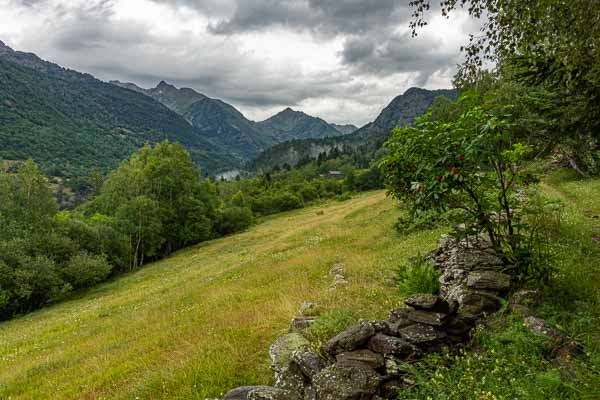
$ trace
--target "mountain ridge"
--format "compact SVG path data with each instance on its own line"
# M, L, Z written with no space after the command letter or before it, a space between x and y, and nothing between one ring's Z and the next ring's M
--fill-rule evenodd
M368 123L350 134L338 137L319 139L294 140L276 145L262 153L258 157L246 164L248 170L258 172L266 172L276 167L281 167L288 165L293 167L302 160L315 159L323 154L327 155L334 149L341 152L357 151L364 154L373 153L385 142L390 135L393 128L397 126L401 127L413 123L415 118L425 113L439 95L454 100L458 97L458 92L453 89L446 89L430 90L413 87L396 97L384 108L373 122Z
M229 155L224 149L204 137L180 116L163 105L147 96L98 80L91 75L68 69L42 59L35 54L16 51L3 44L0 48L0 138L3 145L0 149L0 158L10 160L20 160L31 158L38 162L49 175L82 178L93 168L110 169L146 143L154 143L167 139L185 145L196 163L206 172L212 173L234 167L240 162Z
M340 129L322 119L288 107L265 120L256 122L247 118L236 108L222 100L209 97L190 88L179 88L163 80L155 88L145 89L134 84L117 81L111 81L110 83L148 95L184 117L190 124L199 129L208 137L220 145L231 149L238 158L253 158L274 145L290 140L309 138L324 138L344 135L350 125L339 125Z

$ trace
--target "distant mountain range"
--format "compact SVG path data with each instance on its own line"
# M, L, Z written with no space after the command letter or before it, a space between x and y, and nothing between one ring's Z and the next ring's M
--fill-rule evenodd
M114 168L117 164L146 143L153 143L166 139L181 143L187 147L195 161L206 170L211 171L229 168L242 162L233 159L227 151L204 137L200 131L192 126L181 116L147 96L100 81L89 75L66 69L41 59L34 54L14 51L0 41L0 159L13 160L35 159L49 175L69 177L84 177L91 168L98 167L105 169Z
M352 125L337 125L289 108L261 122L251 121L231 105L188 88L179 89L163 81L154 88L144 89L132 83L102 82L91 75L71 70L41 59L34 54L15 51L0 41L0 159L11 160L35 159L49 175L73 179L85 177L91 168L110 169L146 143L155 143L166 139L183 144L205 173L213 174L246 166L258 171L270 169L276 165L293 165L303 158L330 152L334 148L373 148L383 143L392 127L412 123L415 116L424 113L438 95L456 98L456 92L411 89L391 102L375 121L359 129Z
M277 167L281 167L285 165L294 166L302 160L315 159L322 154L328 155L334 149L341 152L356 151L365 154L374 152L385 142L390 135L393 128L412 124L417 116L423 115L434 102L436 98L442 96L454 100L458 97L457 90L429 90L417 88L411 88L401 95L395 98L391 102L379 115L376 120L345 136L320 139L292 140L272 147L265 151L260 156L248 163L246 167L252 171L265 172Z
M115 85L148 95L182 116L192 125L217 144L227 149L239 159L247 159L255 157L263 151L274 145L288 140L308 138L324 138L345 135L349 130L348 126L339 126L330 124L323 120L288 108L262 122L256 122L249 120L234 107L220 100L211 98L188 88L179 89L163 81L155 88L149 89L144 89L134 84L110 81Z

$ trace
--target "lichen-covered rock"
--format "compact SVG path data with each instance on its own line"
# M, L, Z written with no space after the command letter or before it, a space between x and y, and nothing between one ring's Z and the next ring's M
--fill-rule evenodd
M458 312L458 315L467 320L471 320L473 321L480 317L485 313L490 313L498 311L500 309L502 302L502 298L490 292L469 290L465 292L461 300Z
M309 348L309 343L307 339L299 333L293 332L280 337L271 345L269 352L272 362L273 369L278 370L287 366L291 359L293 352L300 350L305 350Z
M411 310L408 308L399 308L392 310L389 315L388 320L392 324L393 323L401 321L409 321L408 316Z
M472 290L468 285L468 281L469 275L475 272L490 272L497 273L497 270L503 265L503 261L497 254L486 236L482 234L478 236L465 239L458 241L450 237L441 238L438 248L432 257L437 268L439 268L442 272L440 279L441 286L440 291L440 296L449 303L456 302L460 304L463 303L464 296L468 295ZM475 285L484 285L483 280L476 279L478 275L473 275L472 282Z
M303 400L299 394L283 389L272 387L259 387L249 392L247 398L249 400Z
M522 289L512 294L510 301L511 304L516 304L526 306L534 307L539 305L542 301L542 295L539 290L531 289Z
M537 335L545 337L553 342L557 343L562 341L565 337L564 333L560 330L554 327L542 319L534 316L531 316L524 319L524 326L531 332Z
M505 291L509 289L511 279L510 275L494 271L476 271L468 274L467 279L467 287L475 289L485 289L501 291Z
M451 312L451 306L440 297L436 295L430 294L415 294L405 300L405 304L417 310L432 311L434 312L449 313Z
M302 331L308 328L316 321L316 317L308 316L301 316L299 317L294 317L291 322L291 329L294 330L298 331Z
M223 400L248 400L249 393L254 390L263 389L268 389L271 387L265 386L247 386L243 387L239 387L231 390L224 396Z
M408 314L408 318L414 322L428 325L439 326L443 326L448 317L448 314L419 310L413 310Z
M387 355L406 356L415 355L420 353L419 349L405 340L401 338L385 335L380 333L372 337L369 341L369 347L373 352Z
M323 370L315 377L314 384L318 400L371 400L376 394L380 383L382 379L373 369L366 367L342 367L333 365Z
M360 348L368 342L368 340L378 332L379 327L371 321L362 321L357 324L350 327L327 342L323 345L322 350L323 352L334 356L343 352L349 352Z
M447 338L447 334L443 331L437 329L432 326L423 324L415 324L402 329L399 332L402 338L408 342L416 345L423 346L432 344L443 340Z
M344 273L345 265L342 263L337 263L333 265L332 266L329 271L329 275L332 276L339 275L343 275Z
M315 352L308 350L297 350L292 355L292 363L294 363L307 380L311 381L325 366L325 362Z
M314 316L319 307L316 303L308 301L304 301L300 307L299 311L301 316Z
M367 349L363 349L350 352L341 353L336 356L336 362L338 366L343 367L358 367L365 366L369 367L373 369L377 369L383 366L385 361L383 356L372 351Z
M306 385L306 380L299 367L293 361L293 353L301 351L307 351L309 347L309 342L300 334L296 332L292 332L277 339L270 348L269 353L272 360L272 368L274 372L275 383L275 387L297 393L302 394Z

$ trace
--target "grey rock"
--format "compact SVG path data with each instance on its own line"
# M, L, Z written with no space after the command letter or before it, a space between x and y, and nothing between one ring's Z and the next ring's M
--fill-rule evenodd
M302 331L308 328L316 321L316 317L312 317L303 316L299 317L294 317L291 322L291 329L293 330Z
M431 294L415 294L405 300L405 304L417 310L432 311L434 312L449 313L451 312L451 306L441 298L439 296Z
M561 342L565 338L565 334L560 330L554 327L542 319L534 316L531 316L524 319L524 326L531 332L537 335L545 337L553 342Z
M447 314L432 312L425 311L421 310L412 310L408 315L408 317L411 321L424 324L436 326L441 326L446 322L444 321L448 318Z
M299 394L292 392L288 390L271 387L259 387L249 392L247 398L249 400L303 400Z
M313 316L315 311L317 310L318 306L317 304L313 302L306 301L304 302L303 302L299 310L300 314L303 316Z
M462 318L467 319L475 320L485 313L492 313L497 311L500 309L503 299L491 293L483 291L467 291L463 296L459 308L458 313Z
M404 320L399 320L395 322L389 322L388 324L388 328L382 332L386 333L385 334L398 337L401 334L399 333L402 328L416 324L417 323L409 319L402 319Z
M318 400L371 400L375 395L382 379L373 369L366 367L340 367L335 364L323 370L315 377L314 384Z
M432 326L423 324L415 324L402 329L399 332L402 338L403 338L408 342L417 345L428 345L438 341L446 339L447 335L444 331L440 331Z
M419 349L405 340L400 338L386 335L379 333L372 337L369 341L369 347L373 352L388 355L407 356L419 354Z
M373 369L377 369L383 366L385 361L383 356L374 352L370 350L364 349L349 352L341 353L336 356L336 362L338 366L343 367L356 367L365 366L369 367Z
M287 366L291 360L292 353L299 350L304 350L309 348L309 341L296 331L279 337L271 346L269 352L272 362L272 368L276 371Z
M510 299L510 304L519 304L519 305L535 307L541 304L543 297L539 290L531 289L524 289L513 293Z
M223 400L248 400L248 396L251 391L259 389L268 389L271 387L265 386L247 386L243 387L239 387L232 390L225 394Z
M369 339L377 333L376 325L371 321L362 321L357 324L352 326L345 331L339 334L324 344L322 348L322 352L332 355L336 355L342 352L348 352L360 348L367 343Z
M345 266L343 263L335 263L331 268L329 272L329 275L332 276L339 275L343 275Z
M510 275L493 271L476 271L469 274L467 278L467 286L474 289L487 289L501 291L507 291L510 287L510 283L511 279Z
M404 321L408 320L408 315L411 310L407 308L399 308L391 311L388 318L389 322L394 323L400 321Z
M310 381L323 369L325 365L324 361L315 352L307 350L301 350L295 351L292 355L292 361L299 369L302 374Z
M272 360L272 368L274 372L275 387L297 393L303 393L306 384L304 376L298 365L293 362L293 354L300 351L307 351L309 347L308 341L299 333L294 332L283 336L277 339L270 348L269 353Z

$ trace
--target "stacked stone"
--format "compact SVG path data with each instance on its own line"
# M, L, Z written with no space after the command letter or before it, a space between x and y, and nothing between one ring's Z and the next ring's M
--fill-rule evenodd
M323 345L319 354L310 350L308 343L301 333L301 329L313 322L301 318L295 319L292 324L296 331L282 337L271 347L270 353L275 374L275 387L249 387L236 389L225 396L225 400L267 399L274 400L372 400L393 397L398 390L413 385L403 370L404 363L417 359L425 353L446 349L451 350L466 339L479 318L500 308L502 297L510 288L510 276L497 271L503 263L483 236L457 242L447 237L442 239L438 248L430 257L442 272L440 295L420 294L412 296L405 301L406 307L393 310L386 321L362 321L336 336Z

